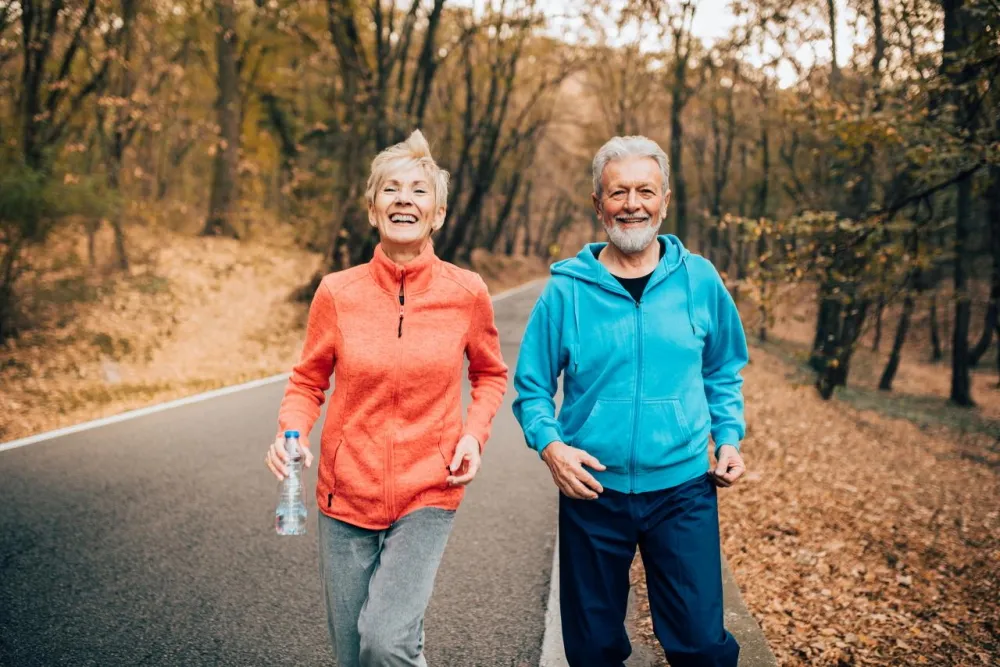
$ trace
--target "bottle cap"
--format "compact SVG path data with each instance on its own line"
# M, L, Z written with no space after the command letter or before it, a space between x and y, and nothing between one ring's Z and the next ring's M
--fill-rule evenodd
M293 438L299 438L300 436L299 431L295 430L287 430L284 432L284 436L286 439Z

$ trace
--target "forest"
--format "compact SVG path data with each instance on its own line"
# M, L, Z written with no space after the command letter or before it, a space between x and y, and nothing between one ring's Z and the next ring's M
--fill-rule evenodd
M751 312L755 337L765 342L785 299L812 301L813 337L808 360L823 398L849 383L852 356L863 338L890 351L879 386L890 391L908 336L928 336L932 359L949 363L951 403L971 407L970 369L995 358L1000 292L1000 5L993 0L734 0L727 34L707 40L694 30L700 4L691 0L635 0L595 3L477 0L295 0L2 0L0 9L0 339L8 343L32 327L29 276L41 270L37 250L53 237L87 239L89 265L97 267L94 235L109 227L114 236L112 269L127 275L133 262L130 239L137 229L197 218L198 234L245 239L274 226L291 232L299 245L324 256L322 268L299 291L306 301L322 273L366 261L376 241L363 206L363 186L373 154L421 127L452 179L446 224L434 244L448 261L468 262L474 250L554 259L603 236L589 209L589 165L594 149L614 134L644 134L660 142L670 156L672 201L667 230L716 263L741 306Z

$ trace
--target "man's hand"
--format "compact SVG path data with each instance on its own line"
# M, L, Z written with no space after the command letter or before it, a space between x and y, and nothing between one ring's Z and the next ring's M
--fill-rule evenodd
M721 487L729 487L739 479L744 473L746 469L745 464L737 448L732 445L723 445L719 448L717 465L711 473L716 484Z
M448 476L447 483L451 486L463 486L471 482L478 472L481 466L481 460L480 443L473 435L464 435L460 440L456 448L455 454L449 468L452 474Z
M544 448L541 456L549 468L554 481L562 493L571 498L578 499L596 499L604 490L602 486L583 466L585 465L601 472L607 468L597 459L583 450L569 446L561 442L555 441Z

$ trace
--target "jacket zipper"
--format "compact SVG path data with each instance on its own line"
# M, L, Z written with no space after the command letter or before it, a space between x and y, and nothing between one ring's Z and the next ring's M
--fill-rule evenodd
M399 312L398 333L397 337L401 339L404 314L405 292L405 271L401 275L401 279L399 295L399 306L400 304Z
M387 523L392 523L395 518L394 488L393 479L394 459L393 455L394 443L394 434L397 429L392 429L387 439L387 447L385 459L386 499L386 513ZM399 367L401 352L397 344L395 364L395 372L393 398L393 408L392 415L393 419L397 420L398 402ZM404 312L405 270L401 274L399 296L400 308L397 340L401 338Z
M634 393L633 430L630 451L629 469L630 487L630 493L635 491L636 452L639 433L639 423L641 407L642 374L643 364L643 351L642 338L643 340L641 300L635 302L636 339L637 353L636 389Z

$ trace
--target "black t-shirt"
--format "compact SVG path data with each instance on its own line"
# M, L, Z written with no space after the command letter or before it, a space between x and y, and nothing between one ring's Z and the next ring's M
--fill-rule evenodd
M651 272L643 276L632 278L627 278L618 276L614 276L616 279L626 290L632 297L635 302L638 303L646 287L653 272ZM662 240L657 239L660 246L660 259L662 259L665 253L665 245ZM595 248L594 253L596 259L600 253Z
M618 276L614 276L619 283L626 289L636 303L638 303L653 272L651 272L643 276L632 278L627 278Z

